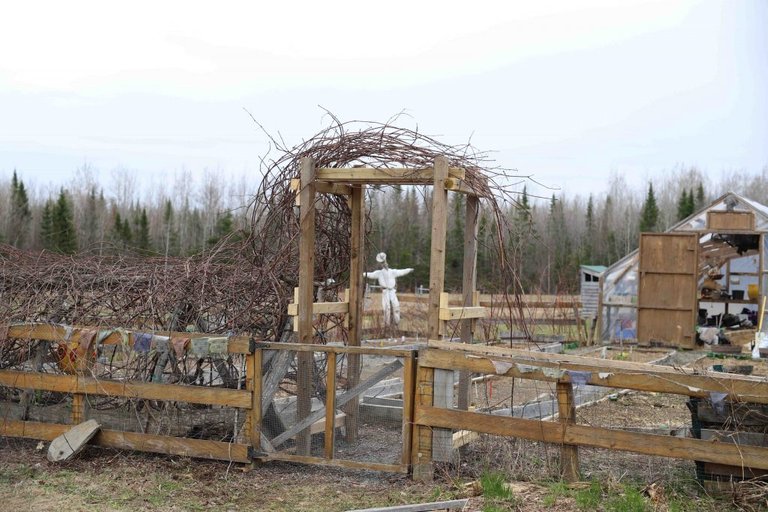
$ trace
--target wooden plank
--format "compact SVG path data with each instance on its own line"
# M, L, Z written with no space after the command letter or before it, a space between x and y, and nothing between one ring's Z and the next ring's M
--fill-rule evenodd
M250 445L255 448L261 446L262 406L263 408L262 397L262 375L264 355L263 349L256 349L254 353L246 357L246 387L251 393L252 402L251 409L247 412L249 428L247 434Z
M249 463L248 450L248 444L229 443L216 441L172 437L101 429L91 441L98 446L163 454L187 456L191 457ZM19 437L46 440L51 440L70 429L71 425L9 420L2 420L0 424L0 435L10 437Z
M326 384L325 417L324 450L325 458L329 459L333 459L334 455L335 435L336 388L336 378L337 358L336 354L328 353L327 358Z
M293 343L286 343L282 342L278 343L270 342L272 343L263 343L261 346L266 349L273 350L289 350L297 352L325 352L341 354L355 354L376 356L401 357L407 357L411 355L411 350L389 348L370 346L363 347L357 346L318 345L305 345Z
M387 472L402 473L407 473L407 467L401 465L345 460L335 459L329 460L323 457L305 456L295 455L283 452L276 452L260 458L263 460L275 460L293 462L307 464L313 464L331 467Z
M437 427L451 427L481 432L494 435L522 438L537 441L559 444L565 443L574 445L633 452L648 455L712 462L764 469L768 469L768 448L711 442L688 438L639 433L580 425L563 425L557 422L552 422L445 409L426 406L417 409L414 420L418 425Z
M434 379L434 369L423 366L419 361L415 386L414 424L411 455L412 459L411 467L413 479L417 481L431 481L434 477L434 468L432 462L432 428L418 425L415 420L421 409L432 406Z
M416 169L400 168L383 169L365 168L318 168L316 176L317 181L368 184L414 184L431 185L437 180L435 170L431 168ZM461 168L448 168L447 159L445 166L447 172L441 175L441 187L445 189L445 180L449 177L460 180L465 180L465 170Z
M463 320L487 318L488 314L486 307L473 306L468 307L452 307L440 309L439 314L439 318L444 321Z
M493 374L551 382L570 382L570 377L567 373L559 377L545 374L541 369L548 368L586 372L591 372L587 384L624 389L668 393L707 398L711 391L726 393L730 399L760 403L768 403L768 381L760 377L748 376L718 372L701 372L697 375L685 373L685 369L619 361L613 361L556 354L535 353L510 349L501 349L512 352L522 352L522 355L497 356L493 355L465 354L458 350L451 351L426 349L419 353L419 365L431 367L464 370L485 374ZM503 372L497 370L494 361L510 363L510 367ZM531 371L521 371L518 364ZM483 347L487 349L500 349L499 347ZM453 343L455 347L461 344Z
M65 341L68 326L38 323L9 324L8 337L25 340L44 340L58 342ZM243 335L228 337L228 353L239 354L245 354L250 353L250 345L251 337ZM133 345L132 333L136 331L117 329L103 340L102 345L119 345L123 343L123 335L128 336L129 347ZM170 331L145 331L155 335L162 336L189 338L216 336L208 333L197 333ZM78 338L83 330L93 330L94 327L72 326L72 339Z
M755 216L753 212L730 211L707 211L707 229L715 231L755 231Z
M479 295L476 291L476 274L478 247L477 242L479 225L478 221L480 202L477 196L468 196L466 200L463 269L462 282L463 304L465 308L479 306ZM467 410L470 402L470 387L471 373L462 370L459 375L459 380L457 392L457 405L459 410ZM460 335L462 343L468 344L473 342L473 335L476 322L470 319L462 319L460 326L461 331Z
M74 425L77 425L85 422L86 416L86 405L85 395L78 393L72 395L71 423Z
M349 305L348 326L348 345L356 350L360 348L362 338L364 293L365 287L363 272L363 267L365 251L365 185L353 187L350 202L351 218ZM346 415L345 422L345 431L347 443L357 443L359 424L359 398L353 398L342 408ZM355 386L360 382L361 362L361 356L354 352L347 352L347 381L350 388Z
M96 434L101 427L95 420L89 420L78 424L54 439L49 446L47 453L47 459L52 462L58 462L70 459L82 451L86 445Z
M378 507L363 509L348 510L347 512L424 512L439 511L464 510L470 499L457 499L453 500L441 501L415 504L399 505L384 507Z
M216 388L201 386L151 383L136 381L123 381L101 380L79 375L65 375L1 370L0 375L0 385L25 389L32 389L89 395L117 396L131 398L140 398L152 400L180 401L192 403L227 406L248 409L252 406L250 392L243 390Z
M402 361L396 360L380 369L370 377L356 386L336 398L338 408L345 404L350 400L358 396L378 382L403 367ZM300 420L293 426L282 434L272 439L272 445L278 446L299 433L307 430L309 426L321 419L325 416L325 407L312 413Z
M345 314L349 312L349 302L321 302L312 304L312 315L325 314ZM292 303L288 305L288 315L293 316L298 316L298 304Z
M569 383L557 382L556 387L559 420L564 429L576 423L576 413L573 388L573 385ZM578 447L570 444L564 444L561 446L560 469L562 479L567 482L574 482L579 480L579 464Z
M313 290L314 282L315 240L315 166L313 158L301 158L300 167L301 190L300 223L299 271L298 323L299 343L307 345L312 344L313 340L312 306L314 301ZM300 424L311 412L311 406L313 362L313 352L300 352L297 357L297 420ZM309 455L311 448L311 435L309 430L299 431L296 439L297 453L301 455Z
M404 358L403 381L403 396L402 437L402 447L401 462L405 467L410 467L411 461L411 454L413 434L413 420L416 371L416 352L412 352L410 357Z

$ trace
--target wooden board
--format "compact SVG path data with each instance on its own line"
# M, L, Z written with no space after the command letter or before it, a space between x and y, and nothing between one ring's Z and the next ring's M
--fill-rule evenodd
M726 211L709 211L707 214L707 229L714 231L755 231L755 216L753 212L748 212L734 211L730 212Z
M690 349L695 347L695 330L697 307L698 259L698 233L642 233L640 238L638 283L638 313L637 336L639 344L646 345L653 343Z
M54 439L49 446L47 454L47 459L52 462L58 462L70 459L82 451L86 445L97 433L101 427L99 423L92 419L77 425Z

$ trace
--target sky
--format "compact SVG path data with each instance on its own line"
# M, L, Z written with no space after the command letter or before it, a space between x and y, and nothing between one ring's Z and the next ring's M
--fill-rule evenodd
M605 191L610 173L623 174L631 186L643 187L647 181L681 166L696 166L714 179L731 169L760 173L768 164L768 0L510 0L503 2L400 1L256 2L83 2L74 0L66 2L16 2L4 4L0 23L0 179L16 170L25 181L56 186L71 180L77 168L88 165L105 186L117 168L129 171L142 183L159 183L186 169L197 179L206 171L258 180L260 162L268 148L268 138L254 123L249 113L270 133L279 134L292 146L331 123L324 108L342 120L384 121L403 111L399 123L453 144L470 140L478 149L492 152L497 164L535 178L529 189L544 196L560 192L583 195Z

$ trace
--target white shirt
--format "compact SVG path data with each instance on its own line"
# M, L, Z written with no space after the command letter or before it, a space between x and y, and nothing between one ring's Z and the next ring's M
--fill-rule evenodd
M413 271L413 268L401 269L394 269L387 268L369 272L365 272L364 277L371 279L377 279L380 286L385 289L390 289L394 290L396 286L396 278L401 277Z

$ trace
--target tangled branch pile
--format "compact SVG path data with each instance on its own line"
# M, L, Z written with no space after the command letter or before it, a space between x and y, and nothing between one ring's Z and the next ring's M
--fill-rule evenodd
M294 205L295 193L290 187L290 179L299 177L299 162L304 157L312 157L318 167L424 168L432 166L436 156L446 156L451 166L466 168L466 180L491 207L499 225L503 223L497 201L507 197L513 175L500 168L490 167L488 154L475 151L471 145L449 146L414 131L385 124L352 122L343 124L334 119L334 124L292 149L272 137L272 142L280 155L277 159L264 162L262 182L252 203L252 225L249 233L222 241L212 250L190 258L126 257L84 255L69 257L49 253L35 254L21 252L9 246L0 247L0 323L38 321L95 326L113 326L149 330L183 330L190 326L197 331L216 333L246 333L266 339L279 339L286 324L286 310L298 281L298 212ZM319 282L332 277L341 287L348 281L350 216L345 197L322 194L317 198L315 276Z

